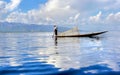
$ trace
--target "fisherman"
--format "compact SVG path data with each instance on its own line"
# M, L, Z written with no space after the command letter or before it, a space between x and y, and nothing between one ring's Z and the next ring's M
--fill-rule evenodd
M54 32L53 36L54 36L55 45L57 46L57 38L58 30L57 25L54 25Z
M56 37L58 33L57 30L58 32L57 28L56 24L55 26L54 24L54 36Z

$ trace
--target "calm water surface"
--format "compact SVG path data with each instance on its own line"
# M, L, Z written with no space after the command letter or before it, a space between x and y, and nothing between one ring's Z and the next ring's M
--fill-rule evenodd
M118 31L112 31L105 34L100 35L99 38L58 38L57 41L53 41L55 40L51 37L52 33L47 33L43 32L37 33L0 33L0 75L120 75L120 36Z

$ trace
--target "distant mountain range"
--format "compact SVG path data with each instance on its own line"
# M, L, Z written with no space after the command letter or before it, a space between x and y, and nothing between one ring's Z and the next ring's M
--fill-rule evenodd
M53 32L53 25L43 25L29 24L15 23L1 22L0 25L0 32ZM70 29L65 27L59 26L58 26L58 29L60 32L63 31Z

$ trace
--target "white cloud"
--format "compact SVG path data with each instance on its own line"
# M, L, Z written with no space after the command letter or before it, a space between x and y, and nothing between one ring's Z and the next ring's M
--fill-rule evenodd
M21 0L11 0L11 2L7 4L5 9L8 10L12 11L13 10L18 7L19 3L20 5Z
M42 8L36 9L31 10L26 13L23 13L27 15L25 15L18 16L16 17L21 19L20 21L19 19L19 21L26 22L24 21L22 19L22 17L27 19L28 22L26 23L32 23L30 22L35 23L39 23L37 24L46 23L46 24L49 23L60 24L61 22L61 24L66 22L71 17L76 16L76 20L78 17L75 15L79 13L78 11L71 8L68 4L69 3L64 3L64 1L56 0L49 0ZM14 12L10 14L6 20L8 21L12 21L13 22L17 20L13 18L14 13L16 15L18 14L19 15L23 12L15 13L17 12ZM24 17L27 16L29 17Z
M0 9L5 8L6 2L2 1L0 1Z
M114 14L113 13L109 14L106 19L106 22L109 24L120 24L120 12Z
M13 12L7 17L6 21L11 22L20 22L20 21L24 23L27 19L27 14L18 12Z
M101 11L95 16L91 16L89 19L90 22L100 22L101 20L102 12Z
M4 17L7 12L5 9L7 3L1 0L0 3L0 21L3 21L4 19L3 15Z
M103 14L100 12L95 16L90 16L89 21L88 20L89 24L99 24L112 25L116 25L120 24L120 12L115 13L111 13L109 14L105 17L104 18L101 16L105 15Z
M20 4L21 0L11 0L8 4L6 1L2 0L0 0L0 21L5 21L6 18L9 14L10 13L15 10L18 6Z
M41 7L37 9L33 9L28 11L29 12L23 13L22 11L13 11L18 6L21 0L11 0L11 2L6 5L6 3L0 3L0 5L3 4L7 6L7 8L6 9L13 12L10 13L5 20L11 22L19 22L28 23L45 24L69 24L75 24L98 23L108 23L112 19L109 18L114 17L114 21L113 18L112 21L117 22L115 21L119 22L119 14L118 14L120 7L120 0L48 0L48 2L43 5L41 5ZM112 15L111 12L115 13L117 13Z

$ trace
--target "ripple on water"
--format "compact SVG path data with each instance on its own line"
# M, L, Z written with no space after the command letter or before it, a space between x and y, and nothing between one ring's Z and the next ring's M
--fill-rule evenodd
M56 45L55 41L49 36L47 35L50 33L44 34L46 33L11 33L7 34L0 34L0 75L51 75L96 75L94 74L102 75L100 74L107 75L113 75L117 74L119 75L120 67L120 62L119 64L120 56L120 52L118 48L120 47L118 42L115 41L115 38L119 39L120 38L108 36L110 37L106 38L107 37L97 39L93 38L58 38L57 43Z

